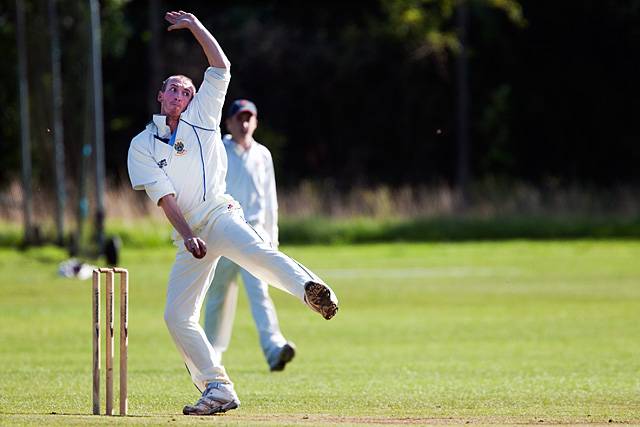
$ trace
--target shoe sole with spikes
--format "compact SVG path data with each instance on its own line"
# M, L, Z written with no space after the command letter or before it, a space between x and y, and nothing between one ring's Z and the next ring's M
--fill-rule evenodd
M316 282L309 281L305 285L305 290L304 301L309 307L323 316L327 320L328 320L335 316L338 310L338 305L332 298L332 292L326 285Z

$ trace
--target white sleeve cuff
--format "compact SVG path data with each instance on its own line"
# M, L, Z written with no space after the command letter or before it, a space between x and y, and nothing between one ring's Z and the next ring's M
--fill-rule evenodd
M153 183L145 185L144 189L148 196L153 201L155 205L158 205L160 199L165 196L169 194L175 194L175 190L168 179L167 180L160 182L157 181Z

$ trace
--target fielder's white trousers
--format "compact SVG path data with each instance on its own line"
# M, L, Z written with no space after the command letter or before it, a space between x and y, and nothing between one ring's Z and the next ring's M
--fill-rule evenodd
M220 360L220 356L209 342L199 322L201 308L219 258L224 256L242 267L260 279L304 301L304 284L311 280L323 283L315 274L294 260L275 249L244 221L241 209L230 204L226 211L210 219L199 223L196 234L204 240L207 245L207 255L201 259L196 259L184 247L180 240L174 265L170 274L164 318L171 335L182 356L196 386L202 391L210 381L231 382Z
M227 258L222 257L216 267L212 283L207 293L205 308L204 330L217 355L221 357L223 352L227 350L230 341L236 310L238 295L238 274L242 278L249 302L252 314L259 336L260 344L265 357L269 361L270 356L284 346L287 342L280 329L276 311L273 302L270 297L267 283L257 278ZM257 224L254 228L260 235L265 236L264 230Z

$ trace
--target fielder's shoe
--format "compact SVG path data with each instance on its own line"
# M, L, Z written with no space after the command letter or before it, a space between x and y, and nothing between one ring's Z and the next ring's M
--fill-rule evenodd
M292 360L295 355L295 346L292 342L287 342L284 346L278 349L268 359L269 366L271 371L280 371L284 370L286 364Z
M305 284L305 290L304 301L310 308L319 313L327 320L331 319L335 315L338 310L338 302L337 298L331 289L326 285L316 282L310 281Z
M183 415L210 415L218 413L223 413L232 409L238 408L240 404L238 397L233 388L233 385L219 382L210 382L207 386L200 399L193 405L188 405L183 408Z

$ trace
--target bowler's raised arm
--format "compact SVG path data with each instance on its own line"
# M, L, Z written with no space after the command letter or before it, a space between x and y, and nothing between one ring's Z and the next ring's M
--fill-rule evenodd
M202 23L198 19L195 15L182 11L172 11L165 14L165 18L171 25L166 29L169 31L180 29L189 29L201 46L208 60L210 66L218 68L230 69L230 62L222 50L218 42Z

